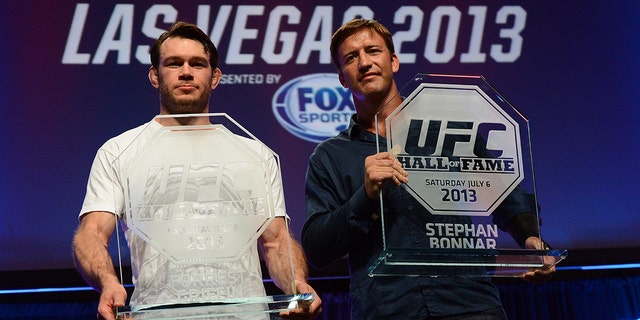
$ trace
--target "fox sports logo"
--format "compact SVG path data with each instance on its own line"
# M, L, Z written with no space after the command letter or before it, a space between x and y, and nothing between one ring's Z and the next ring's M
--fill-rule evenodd
M293 79L282 85L273 96L272 103L273 112L280 125L297 137L312 142L320 142L336 135L348 127L351 115L355 113L355 109L349 90L342 87L339 82L337 74L320 73L306 75Z

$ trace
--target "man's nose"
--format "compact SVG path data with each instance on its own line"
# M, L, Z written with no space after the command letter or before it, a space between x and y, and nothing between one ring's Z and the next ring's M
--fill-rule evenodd
M365 54L361 54L359 57L358 62L360 70L361 69L365 69L371 66L372 64L371 60L369 56Z
M193 73L192 72L192 67L187 63L186 63L182 65L180 69L180 76L183 77L192 77Z

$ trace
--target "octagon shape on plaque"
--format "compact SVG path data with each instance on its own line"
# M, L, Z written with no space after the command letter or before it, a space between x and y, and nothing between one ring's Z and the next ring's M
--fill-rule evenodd
M172 261L179 264L204 263L237 259L254 243L275 216L268 167L269 157L273 162L277 155L241 127L231 129L220 124L193 126L165 126L146 138L143 131L138 137L138 151L122 169L125 192L125 210L128 227ZM237 135L237 131L244 131L245 135Z
M416 87L386 119L388 149L396 153L398 159L409 174L409 181L404 187L433 214L475 216L489 216L495 209L523 179L524 175L519 123L505 111L505 101L497 101L492 98L500 96L480 78L470 78L453 83L416 82Z
M369 266L369 276L467 275L476 276L520 277L532 268L540 268L549 263L556 264L567 256L566 250L544 250L524 249L501 227L507 219L518 213L538 214L529 125L529 121L481 76L430 74L418 73L398 93L404 98L400 105L388 111L384 108L376 114L376 124L380 115L385 117L385 136L378 135L378 152L387 150L394 154L408 173L408 183L402 184L403 190L398 190L391 184L388 190L393 198L407 193L423 206L415 211L412 202L390 201L392 215L387 215L384 192L380 198L383 250L378 259ZM411 232L407 237L397 235L407 231ZM414 224L405 229L401 223ZM541 239L539 227L536 232Z

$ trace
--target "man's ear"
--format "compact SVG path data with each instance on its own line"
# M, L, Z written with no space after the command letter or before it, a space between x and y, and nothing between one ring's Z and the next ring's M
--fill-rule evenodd
M341 71L338 71L338 75L339 81L344 88L347 88L344 78L344 77Z
M153 87L158 88L159 88L158 75L157 69L152 66L151 66L149 70L148 76L149 80Z
M399 69L400 65L399 59L397 55L398 54L393 53L392 56L392 69L395 74Z
M399 69L400 65L399 58L397 55L398 54L393 53L391 59L392 57L392 69L395 74Z
M222 74L221 70L220 68L216 68L213 70L211 86L211 90L214 90L218 85L220 81Z

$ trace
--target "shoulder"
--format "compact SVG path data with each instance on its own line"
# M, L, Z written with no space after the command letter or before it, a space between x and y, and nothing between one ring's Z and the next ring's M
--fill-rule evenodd
M343 150L348 149L352 143L352 142L349 138L348 132L344 131L337 135L319 143L314 149L311 158L324 155L331 154L339 153Z
M261 141L238 135L235 136L241 143L254 152L256 152L261 158L266 159L270 159L278 155L274 151Z
M152 120L144 124L137 126L109 139L101 146L99 150L113 155L118 155L132 143L142 136L146 132L151 133L157 131L161 126L160 124Z

